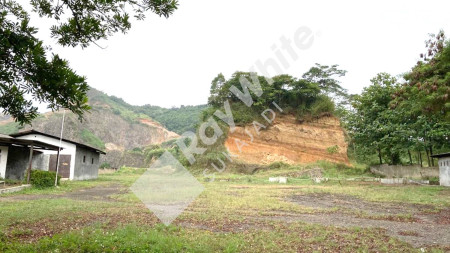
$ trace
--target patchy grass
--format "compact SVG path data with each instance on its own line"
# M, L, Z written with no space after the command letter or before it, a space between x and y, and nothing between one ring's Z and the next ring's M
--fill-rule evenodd
M253 175L233 174L218 174L214 182L206 182L205 177L199 177L199 181L205 186L205 190L185 211L173 224L167 227L160 225L158 220L139 200L133 193L127 190L145 169L122 168L116 173L102 175L96 181L63 181L60 187L42 190L30 189L21 192L0 197L0 252L139 252L143 251L160 252L280 252L342 251L346 252L361 251L391 252L396 251L418 251L413 246L387 233L385 229L352 227L340 228L326 225L310 224L296 220L297 216L318 214L325 215L329 213L351 215L364 219L413 223L416 219L411 214L377 215L362 213L344 212L338 208L320 209L300 205L288 200L296 195L332 193L353 196L368 201L423 204L429 206L426 212L432 215L440 215L439 209L450 207L450 189L441 187L405 186L385 186L372 182L338 181L316 184L309 180L291 180L285 185L269 183L267 178L279 173L292 172L292 168L277 168L259 172ZM95 187L104 187L117 184L122 185L121 190L111 195L109 199L84 200L71 197L71 193ZM417 231L407 228L398 233L399 235L421 238ZM443 247L427 247L426 250L441 252L449 249Z

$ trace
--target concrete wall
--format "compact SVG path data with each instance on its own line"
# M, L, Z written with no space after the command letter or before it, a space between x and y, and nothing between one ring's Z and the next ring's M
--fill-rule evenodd
M5 178L16 180L22 180L25 178L26 170L28 169L28 165L30 152L29 148L20 147L14 146L10 146L8 152L8 158L6 167ZM48 163L49 157L41 152L35 151L33 155L32 165L32 169L48 170Z
M433 177L439 177L439 169L436 167L420 167L420 165L412 165L408 166L396 165L391 165L383 164L381 165L371 166L370 170L373 173L385 176L389 178L395 177L398 178L412 178Z
M75 169L74 180L81 180L96 179L98 176L100 154L96 152L86 149L79 147L77 147L76 155L73 164L75 164ZM85 161L82 159L85 158Z
M6 169L8 154L8 146L0 146L0 178L5 178L6 174Z
M35 169L44 171L48 171L49 169L49 167L50 155L42 153L43 154L36 155L36 153L33 157L33 163L32 168Z
M23 136L17 138L20 139L35 140L39 141L57 146L59 146L60 143L58 138L54 138L37 134L30 134ZM60 154L64 154L71 155L73 161L73 157L76 157L76 152L77 148L76 145L71 143L62 141L61 146L63 149ZM72 180L74 179L75 163L71 161L70 168L70 179ZM44 151L44 154L55 154L58 152L54 151Z
M445 157L443 158L439 158L438 162L439 166L440 178L440 185L443 186L450 186L450 157Z
M24 179L24 176L28 165L29 157L29 152L30 152L28 148L18 147L14 146L10 146L9 148L7 165L6 174L6 178L14 180L20 180Z

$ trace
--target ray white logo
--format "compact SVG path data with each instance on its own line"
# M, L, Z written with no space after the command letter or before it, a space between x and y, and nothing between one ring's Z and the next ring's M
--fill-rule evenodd
M164 224L168 225L180 215L188 205L198 197L205 188L171 153L166 151L133 185L131 189L134 193ZM275 57L269 58L264 61L258 60L250 69L250 76L241 75L239 81L241 90L234 85L228 90L247 107L251 107L254 102L252 94L259 98L263 93L257 74L256 69L265 76L268 83L272 85L273 81L269 76L279 75L289 68L291 62L299 59L299 51L310 49L315 39L313 31L309 28L304 26L297 29L291 40L284 36L280 37L281 48L275 44L271 47ZM179 148L188 161L192 166L196 161L196 157L205 153L208 146L214 145L224 133L218 123L219 119L228 125L230 133L234 132L236 127L229 101L223 103L223 111L217 109L213 115L199 126L198 135L190 131L183 133L176 143ZM276 117L276 112L283 112L282 108L274 101L271 106L260 114L268 122L267 126L255 120L252 124L256 134L262 129L273 123ZM203 175L210 177L213 182L216 173L222 173L227 167L225 161L219 158L217 162L212 162L210 168L204 168ZM239 139L234 139L237 150L242 153L242 147L250 145ZM222 152L228 163L237 155L232 155L228 152ZM254 137L250 132L246 131L252 143ZM212 129L213 134L206 135L207 129ZM289 58L282 51L288 54Z

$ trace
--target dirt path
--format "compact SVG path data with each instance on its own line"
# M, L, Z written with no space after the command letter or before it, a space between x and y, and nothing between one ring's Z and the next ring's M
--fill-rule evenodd
M409 243L415 247L431 245L435 245L450 246L450 225L428 224L403 222L380 220L375 220L360 218L340 213L319 213L317 214L301 214L286 216L278 216L260 217L260 219L267 219L286 222L289 223L297 221L328 226L343 227L380 228L385 229L388 235L399 238L399 239Z

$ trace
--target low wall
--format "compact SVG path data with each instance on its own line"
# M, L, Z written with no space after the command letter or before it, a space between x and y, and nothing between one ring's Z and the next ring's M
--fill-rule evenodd
M419 165L401 166L403 165L391 165L383 164L381 165L371 166L370 168L371 172L375 174L382 175L389 178L413 178L434 177L439 177L439 167L422 167Z
M29 185L24 185L13 187L8 188L0 189L0 194L4 194L9 193L17 192L31 187L31 185L27 184Z

